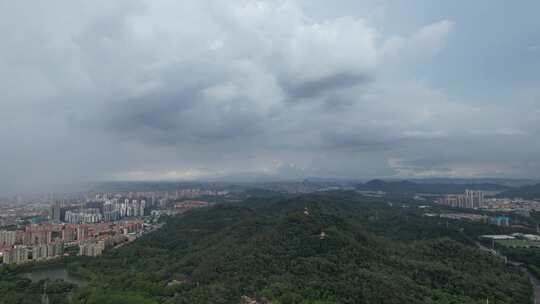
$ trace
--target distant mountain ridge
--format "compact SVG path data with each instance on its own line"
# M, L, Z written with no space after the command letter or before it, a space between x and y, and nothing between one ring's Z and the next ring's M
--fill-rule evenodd
M409 180L416 183L427 184L494 184L506 186L511 187L518 187L532 185L536 184L540 182L539 180L529 179L505 178L424 178L420 179L415 179Z
M466 190L502 191L508 191L513 188L503 185L491 183L481 183L459 184L451 183L447 184L441 183L419 183L406 180L400 181L387 181L376 179L363 184L356 185L356 189L362 191L383 191L388 193L411 194L419 193L432 194L455 194L462 193Z
M519 198L528 199L540 199L540 183L537 184L519 187L517 188L510 189L499 194L498 196L501 197Z

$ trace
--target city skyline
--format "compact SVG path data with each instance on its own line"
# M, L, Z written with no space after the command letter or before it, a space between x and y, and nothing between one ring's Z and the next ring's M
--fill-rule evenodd
M0 142L0 196L31 192L52 192L59 185L105 180L209 180L298 179L306 177L325 177L355 179L384 178L540 178L540 78L540 22L536 15L540 5L537 1L523 1L518 4L501 1L456 1L434 5L431 1L309 1L305 0L233 1L92 1L58 1L40 3L24 1L0 1L0 32L3 38L0 50Z

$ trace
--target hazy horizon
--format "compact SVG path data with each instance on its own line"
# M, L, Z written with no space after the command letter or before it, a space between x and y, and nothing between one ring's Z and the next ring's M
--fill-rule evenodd
M440 2L395 0L375 1L272 0L264 1L171 1L165 0L77 1L58 0L42 2L0 0L0 91L0 195L31 192L46 192L60 185L109 180L200 180L249 178L290 179L321 177L349 179L395 178L517 178L540 180L540 31L540 2L531 0L514 3L498 0Z

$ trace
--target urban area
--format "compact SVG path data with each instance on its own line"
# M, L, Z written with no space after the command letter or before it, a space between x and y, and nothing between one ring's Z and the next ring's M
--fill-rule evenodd
M163 215L172 215L179 214L191 209L209 206L210 202L194 199L198 197L216 197L228 195L227 191L197 189L179 189L174 191L120 192L97 193L92 198L76 199L54 199L47 203L33 203L21 204L17 198L10 204L0 206L0 244L0 262L7 264L20 264L44 261L68 255L98 256L107 250L130 242L160 227L159 218Z

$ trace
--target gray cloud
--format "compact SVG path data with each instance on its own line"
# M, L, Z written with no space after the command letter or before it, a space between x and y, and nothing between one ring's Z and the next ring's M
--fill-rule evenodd
M402 1L377 4L351 2L259 1L99 1L87 2L55 0L47 3L0 1L0 34L3 40L0 50L0 141L1 191L9 193L47 188L56 183L102 179L183 179L235 175L244 173L296 177L314 175L344 177L416 176L516 176L537 177L540 146L535 139L540 132L538 79L530 76L519 83L509 83L477 93L440 80L462 62L458 57L464 50L474 56L483 56L486 50L455 41L493 39L468 32L472 26L465 12L468 3L459 4L465 11L448 15L429 10L423 1L414 4L430 18L404 19L397 15ZM461 85L475 86L476 65L462 65ZM539 42L520 40L522 51ZM513 103L499 102L502 90ZM533 57L512 59L536 62ZM512 37L511 28L504 33Z
M328 91L337 90L364 83L371 81L371 77L364 75L357 75L350 73L339 73L320 79L303 83L299 85L293 86L284 81L281 85L290 96L294 100L306 98L311 98L319 96L319 95Z

